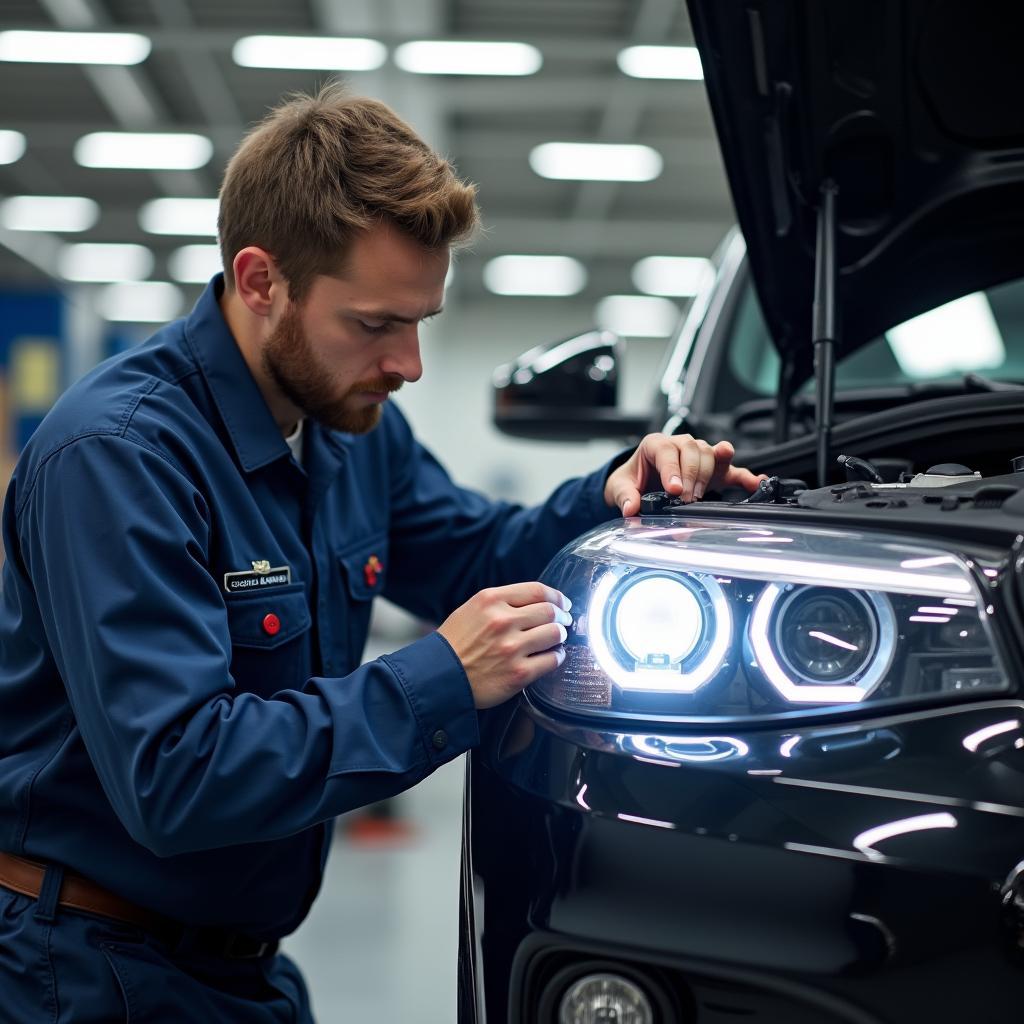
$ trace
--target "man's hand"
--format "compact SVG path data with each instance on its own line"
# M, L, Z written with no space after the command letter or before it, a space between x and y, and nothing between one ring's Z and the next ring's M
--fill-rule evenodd
M462 662L478 709L493 707L512 697L541 676L556 669L565 658L563 643L572 620L568 612L571 602L559 592L538 582L529 582L483 590L453 612L438 629Z
M639 514L641 494L654 490L663 490L687 502L700 500L709 487L739 486L753 492L764 475L758 476L747 469L733 466L731 461L736 451L728 441L721 441L713 446L688 434L678 435L650 434L645 437L629 460L609 475L604 493L606 503L619 509L623 517Z

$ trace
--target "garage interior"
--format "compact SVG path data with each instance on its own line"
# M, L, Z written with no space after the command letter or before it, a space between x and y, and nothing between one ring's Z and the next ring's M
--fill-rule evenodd
M486 229L453 266L444 315L423 329L424 380L398 398L422 440L445 461L458 481L494 496L532 503L568 474L587 471L619 448L614 442L540 444L503 437L491 425L490 373L527 349L601 324L627 337L621 405L642 410L667 341L733 214L685 7L676 0L167 0L5 0L0 30L134 33L149 51L138 63L121 65L24 59L24 50L0 51L0 313L0 454L5 482L21 446L60 391L101 359L144 339L162 321L186 313L217 266L213 211L222 167L246 130L287 93L313 90L332 78L391 105L478 186ZM361 1019L446 1024L454 1019L458 866L463 762L461 758L394 803L393 812L409 831L356 842L342 819L322 893L308 922L284 944L307 975L318 1019L324 1024ZM90 167L82 139L95 133L182 133L198 137L200 154L187 169ZM542 176L540 147L555 143L631 145L656 166L631 181ZM246 56L241 41L254 35L373 40L365 70L351 70L331 56L310 67L242 66L288 60L279 42L267 56ZM497 74L455 73L454 56L417 71L415 43L425 40L525 43L526 68ZM422 627L394 608L382 608L366 657L396 648ZM34 206L21 197L75 197L65 208ZM560 257L539 268L506 257ZM614 180L612 156L590 156ZM690 261L659 266L653 256Z

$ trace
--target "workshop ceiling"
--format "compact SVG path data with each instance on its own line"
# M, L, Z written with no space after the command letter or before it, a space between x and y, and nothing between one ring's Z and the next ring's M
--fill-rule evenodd
M152 53L138 66L120 67L0 62L0 128L20 131L28 141L23 157L0 167L0 197L25 194L86 196L100 204L101 214L92 229L69 236L0 229L0 288L35 286L56 277L60 247L67 242L124 242L145 245L156 255L151 279L172 280L168 259L178 247L212 238L148 234L138 224L141 204L159 197L215 197L223 165L245 131L287 92L312 90L334 76L390 103L454 161L461 175L477 182L487 231L461 259L454 286L457 301L483 299L482 266L499 254L566 254L584 261L590 276L585 297L635 291L629 272L646 255L708 256L734 219L702 81L632 79L618 69L616 55L632 44L691 45L690 26L682 0L4 0L1 28L137 31L152 39ZM264 34L365 36L386 44L390 57L378 71L342 72L241 68L232 59L232 46L242 36ZM111 170L80 167L71 153L81 135L102 130L183 131L206 135L215 147L210 163L194 171ZM541 50L544 62L537 74L516 78L419 75L399 69L392 58L397 45L422 38L527 41ZM528 164L532 147L551 141L639 143L654 147L665 160L660 176L647 182L565 181L540 178ZM200 286L183 285L190 301Z

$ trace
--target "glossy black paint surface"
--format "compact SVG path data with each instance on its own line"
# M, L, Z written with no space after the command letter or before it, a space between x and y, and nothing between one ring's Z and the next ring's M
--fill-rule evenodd
M778 348L794 357L801 379L811 374L811 332L816 214L825 182L837 188L839 291L842 328L835 345L838 357L894 324L965 293L1024 273L1020 238L1024 184L1021 105L1022 67L1016 47L1024 16L1020 4L999 0L966 8L953 0L829 0L687 0L725 166L767 320Z
M462 1021L535 1021L533 979L552 950L628 963L658 973L676 1001L675 1020L725 1021L745 1007L745 1019L763 1021L1017 1021L1024 996L1024 969L1015 962L1016 916L1003 907L1003 889L1024 856L1024 704L1015 700L990 701L861 721L729 731L723 726L662 735L610 732L550 717L526 700L511 710L490 715L484 744L472 757L468 795L467 954L475 953L478 1013L463 1005ZM872 828L925 817L926 827L869 842Z

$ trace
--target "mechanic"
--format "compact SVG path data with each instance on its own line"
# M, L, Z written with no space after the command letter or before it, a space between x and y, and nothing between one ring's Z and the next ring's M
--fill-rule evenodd
M757 477L731 465L732 448L683 437L647 436L633 454L560 486L542 507L521 509L458 487L416 439L388 395L421 375L417 324L440 311L451 249L469 239L479 220L474 192L385 105L331 89L286 101L248 135L228 165L220 197L220 235L225 272L212 280L192 312L137 348L98 367L64 394L25 447L6 496L0 640L0 977L4 1021L311 1021L300 972L275 946L304 919L320 883L334 816L403 791L478 742L478 710L498 705L561 662L570 609L563 595L533 581L561 545L608 517L637 514L641 490L658 486L691 500L712 485L756 486ZM441 627L403 649L359 667L372 599L380 594Z

